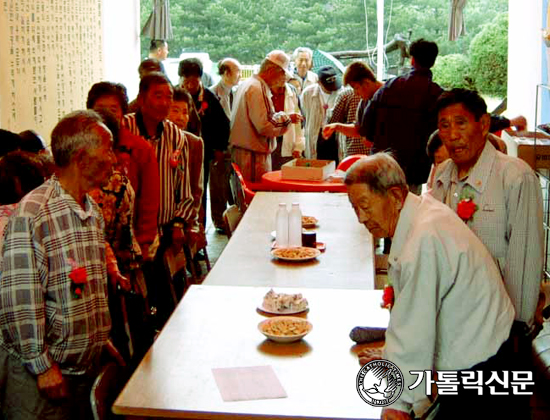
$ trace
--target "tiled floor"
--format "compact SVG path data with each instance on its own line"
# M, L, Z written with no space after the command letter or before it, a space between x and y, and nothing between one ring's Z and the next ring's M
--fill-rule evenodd
M207 250L211 265L213 266L223 251L228 242L228 238L226 235L218 233L215 228L210 218L208 218L207 223L206 231L207 243L208 241Z

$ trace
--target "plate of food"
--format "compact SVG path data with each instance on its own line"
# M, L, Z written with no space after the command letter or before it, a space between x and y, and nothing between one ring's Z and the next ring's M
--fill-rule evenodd
M313 228L318 226L318 221L319 220L312 216L302 216L302 227L307 229L308 228Z
M272 256L284 261L290 261L297 262L308 261L314 259L320 255L321 251L315 248L299 247L293 247L291 248L276 248L271 251Z
M262 305L257 308L263 312L275 315L288 315L301 313L308 310L308 301L300 294L295 294L277 293L272 289L264 296Z
M312 324L305 319L297 317L285 316L269 318L259 323L258 326L259 331L271 340L282 343L288 343L300 340L308 334L312 329Z

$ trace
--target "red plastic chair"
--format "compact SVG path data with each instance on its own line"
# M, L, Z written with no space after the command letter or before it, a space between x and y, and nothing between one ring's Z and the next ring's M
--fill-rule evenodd
M233 169L238 179L243 192L244 192L244 200L247 207L251 202L255 195L255 193L249 188L248 187L245 181L241 171L237 164L233 163L231 163ZM241 209L242 212L245 209Z
M367 157L367 155L359 154L355 154L357 155L351 155L345 158L341 161L337 167L337 170L340 170L345 172L354 163L358 160L362 158Z

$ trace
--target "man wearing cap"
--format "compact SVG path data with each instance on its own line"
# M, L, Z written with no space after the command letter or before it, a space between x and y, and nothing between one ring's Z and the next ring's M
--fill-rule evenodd
M412 70L408 73L390 80L376 92L364 111L360 124L359 134L373 143L373 152L391 150L405 173L410 192L418 194L421 192L421 185L427 181L431 164L425 152L427 141L430 135L437 127L437 116L435 112L435 104L442 91L441 87L432 80L432 73L430 69L433 65L438 53L438 47L434 42L418 39L411 44L410 50Z
M235 96L231 117L231 132L229 141L231 149L232 159L240 168L244 178L250 182L261 182L261 178L264 173L271 171L271 153L276 147L276 137L281 136L290 128L290 124L297 124L303 119L299 113L275 112L272 100L271 90L285 86L286 81L291 75L288 70L289 58L282 50L274 50L268 54L261 64L259 73L251 77L239 86Z
M318 71L318 83L308 86L302 93L301 98L305 121L305 131L306 147L305 152L306 158L313 159L321 159L338 160L338 148L335 136L325 140L320 133L322 129L330 117L330 114L335 104L337 96L341 89L341 84L335 68L331 66L323 66Z

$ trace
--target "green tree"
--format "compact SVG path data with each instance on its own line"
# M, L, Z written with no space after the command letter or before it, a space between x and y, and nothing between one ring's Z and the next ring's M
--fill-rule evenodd
M432 70L433 74L433 80L445 89L460 88L473 88L468 57L462 54L451 54L443 56L439 56Z
M469 53L471 70L476 87L483 93L502 97L506 96L507 86L508 36L508 14L501 14L495 18L493 22L486 24L478 35L472 40Z
M376 0L328 0L321 2L314 0L170 0L174 39L170 41L170 57L177 57L183 51L207 51L213 60L218 60L226 56L233 56L245 64L257 64L270 49L279 48L289 52L299 46L305 46L326 51L361 50L375 46L377 34ZM457 53L466 54L471 40L480 31L482 23L490 21L499 13L507 10L507 0L469 0L465 9L467 35L454 42L447 41L447 30L450 10L449 1L433 0L385 0L385 27L386 41L390 41L396 33L406 34L411 30L413 40L422 37L438 43L442 55ZM144 24L151 11L153 0L141 0L141 23ZM399 58L397 52L387 56L389 66L395 65ZM142 51L144 56L148 54L149 39L142 37Z

